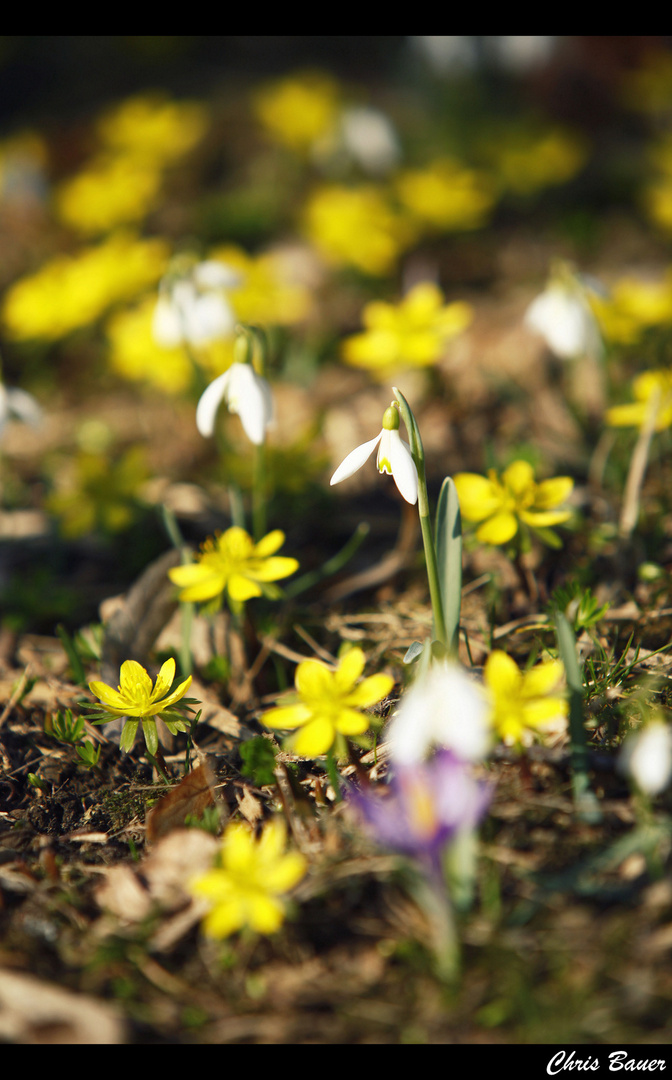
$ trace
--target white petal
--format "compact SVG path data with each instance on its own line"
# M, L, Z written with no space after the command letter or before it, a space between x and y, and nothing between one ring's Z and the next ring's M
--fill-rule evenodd
M234 287L240 283L242 279L240 273L224 262L212 259L201 262L194 268L193 275L196 284L201 288L209 289Z
M9 413L14 415L20 420L35 427L40 425L43 419L43 413L41 407L32 395L20 388L12 388L7 391L7 401L9 408Z
M184 308L184 324L185 336L188 342L195 346L199 346L212 341L229 337L233 331L235 324L235 317L231 308L224 298L214 293L210 293L196 298Z
M389 449L392 472L397 488L408 503L415 504L418 498L418 479L417 470L411 454L402 440L398 431L389 431Z
M350 477L363 466L370 456L381 439L383 432L382 430L374 439L360 445L348 454L338 467L332 476L330 482L332 486Z
M465 760L474 761L483 760L489 748L491 739L487 703L476 682L457 663L445 662L432 666L423 678L415 682L405 695L388 728L387 742L392 760L399 765L416 764L423 760L431 749L440 746L449 748Z
M230 411L239 415L246 435L256 445L261 445L264 441L266 428L272 419L272 397L266 380L257 374L249 364L234 363L229 370L230 382L226 393L227 403Z
M152 335L157 344L166 349L175 347L181 343L183 339L182 319L180 313L167 297L160 297L155 307L152 322Z
M216 415L222 400L225 397L230 379L230 369L214 380L206 389L199 400L196 412L196 421L197 427L202 436L207 438L213 435Z
M672 731L668 724L654 720L641 730L628 736L623 743L619 759L619 767L631 776L642 791L651 796L657 795L667 787L672 776Z

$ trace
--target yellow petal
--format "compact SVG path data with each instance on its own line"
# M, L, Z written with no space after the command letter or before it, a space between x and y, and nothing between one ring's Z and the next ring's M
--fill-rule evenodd
M313 716L313 712L306 704L296 704L290 706L274 708L265 713L262 718L264 724L272 728L285 729L289 730L294 729L303 725Z
M227 583L227 590L230 597L233 601L243 602L251 598L262 595L262 590L254 581L240 573L236 573L231 576Z
M223 939L245 926L245 911L240 898L236 896L218 904L203 920L203 930L207 936L217 939Z
M606 417L606 421L609 426L634 426L639 427L643 426L647 416L648 406L644 403L633 403L613 407L607 410Z
M347 652L339 661L338 668L334 676L334 681L340 692L346 695L355 685L355 684L362 674L365 664L365 654L361 648L355 647Z
M566 700L560 697L548 696L526 704L524 709L525 725L532 728L551 723L567 716L568 712L568 705Z
M557 506L568 498L573 489L574 483L572 477L557 477L540 482L537 486L533 506L535 510L547 510Z
M303 699L312 702L334 701L334 677L324 664L316 660L310 659L299 663L295 675L295 682L296 688Z
M367 678L347 696L346 701L348 705L366 708L380 701L390 693L394 685L394 679L390 676L383 674L377 674Z
M225 871L245 876L255 864L255 842L254 837L249 827L240 823L235 823L228 826L224 834L222 842L222 860Z
M189 563L169 570L168 575L171 581L180 587L190 586L200 582L211 576L216 572L208 566L197 563Z
M318 717L304 726L296 737L294 743L295 752L299 755L311 758L326 754L334 742L335 732L333 724L324 717Z
M519 693L522 681L522 676L516 664L507 654L500 650L495 650L490 653L484 668L484 678L487 685L497 698L501 697L504 701L515 698Z
M526 461L520 460L516 460L506 469L502 475L502 481L509 490L520 496L524 494L534 487L534 471L531 465Z
M170 690L175 677L175 672L176 666L174 658L169 658L162 666L157 677L154 689L151 696L152 701L157 700Z
M335 722L335 729L344 735L354 735L363 733L370 727L370 718L364 714L350 708L344 708L339 712Z
M102 703L112 709L119 710L124 714L128 704L125 698L115 689L100 681L93 681L89 683L89 688L94 696L100 699Z
M288 576L296 572L299 566L299 562L295 558L276 556L267 559L260 565L255 567L249 571L256 581L271 582Z
M275 898L261 894L256 894L249 897L247 903L247 920L252 929L264 934L272 934L278 930L284 920L284 909L282 904Z
M480 525L476 532L477 539L484 543L499 545L506 543L514 537L518 529L518 520L512 512L502 511L497 513L487 521Z
M124 695L128 694L132 700L135 700L139 686L142 692L144 690L149 698L152 688L152 682L146 670L137 662L133 660L127 660L121 665L120 676L120 692Z
M276 893L283 893L290 890L304 877L307 867L306 859L299 852L289 852L267 870L264 876L264 882L269 891Z
M454 480L457 491L462 516L468 521L481 521L493 515L501 507L502 497L495 484L485 477L471 473L460 473L455 475Z
M543 528L564 523L572 517L572 510L550 510L546 511L522 510L519 513L520 518L532 527Z
M271 532L261 539L254 547L254 556L260 558L266 558L274 554L283 544L285 540L285 533L278 529Z
M522 692L524 697L540 697L546 695L559 688L564 679L564 666L560 660L552 660L539 664L524 674Z

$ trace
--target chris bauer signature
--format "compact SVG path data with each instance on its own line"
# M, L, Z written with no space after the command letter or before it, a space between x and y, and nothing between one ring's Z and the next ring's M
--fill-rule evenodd
M606 1058L609 1071L618 1071L623 1069L628 1072L654 1072L666 1069L666 1061L662 1059L632 1057L624 1050L617 1050L609 1053ZM598 1071L601 1067L602 1061L596 1056L589 1055L585 1058L576 1057L576 1051L567 1052L563 1050L558 1052L551 1057L546 1068L547 1074L554 1076L566 1070L589 1071Z

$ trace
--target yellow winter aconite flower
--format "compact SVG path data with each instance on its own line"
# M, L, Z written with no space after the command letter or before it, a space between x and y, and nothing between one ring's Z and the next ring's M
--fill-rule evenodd
M415 286L397 306L380 301L369 303L364 309L362 320L366 328L365 332L346 339L343 345L343 357L350 365L368 368L376 375L385 378L393 371L401 367L428 366L441 358L447 342L464 330L472 320L473 310L468 303L456 302L446 305L441 290L434 283L424 282Z
M652 410L655 411L654 431L660 431L672 425L672 369L643 372L633 380L633 392L636 400L632 403L614 406L607 411L606 418L608 425L616 427L625 427L634 426L642 428L648 420Z
M342 657L335 673L320 661L312 659L301 662L297 668L295 678L297 699L294 703L272 709L263 716L263 722L269 727L281 729L301 729L291 742L297 754L309 757L325 754L331 748L338 733L345 736L362 734L369 726L369 718L358 710L369 707L383 699L391 691L394 681L390 676L379 674L368 677L357 685L365 665L365 656L361 649L353 648Z
M381 276L392 270L400 254L414 240L415 230L408 220L394 210L382 190L373 185L350 188L328 184L316 190L308 200L304 218L305 231L309 239L328 262L338 265L350 265L370 275Z
M311 291L302 283L293 278L290 261L281 251L271 251L252 256L239 247L228 246L217 249L211 253L211 258L220 261L239 274L240 282L228 289L227 294L239 321L245 323L292 325L302 321L309 315L312 307Z
M605 337L613 343L627 345L636 343L648 328L672 324L672 272L668 271L664 278L658 281L648 281L625 276L615 284L608 299L591 294L589 301Z
M131 749L140 723L150 753L155 754L158 747L158 736L154 717L160 716L172 733L188 730L188 725L185 719L170 710L184 697L192 681L191 675L182 682L171 692L176 667L175 660L171 658L162 665L154 685L147 671L135 660L127 660L121 665L119 686L116 690L102 681L91 681L88 688L101 702L93 715L97 716L94 723L104 723L116 718L127 718L120 741L120 748L127 752Z
M507 188L519 195L530 195L547 187L560 185L572 179L584 165L588 155L585 140L575 133L558 129L554 129L540 134L513 132L489 141L486 152L498 176Z
M448 157L434 162L425 169L408 170L401 173L396 181L397 192L402 203L420 223L426 226L443 231L460 231L478 228L485 223L496 199L496 191L494 183L485 173L466 168Z
M492 725L506 744L528 743L535 732L566 718L568 711L567 702L562 692L564 680L564 667L560 660L543 661L523 674L509 656L500 650L494 650L489 656L484 669L484 678L486 693L490 704Z
M192 149L204 135L208 124L208 113L205 106L196 102L176 102L159 93L134 96L114 107L98 120L97 133L102 143L111 150L160 167L170 164Z
M162 181L161 172L154 166L127 156L103 157L95 159L76 175L62 183L55 194L56 213L64 223L85 234L93 235L106 232L118 226L140 223L155 206Z
M94 322L114 304L132 299L146 288L156 283L164 271L168 256L167 245L161 239L139 240L133 233L123 231L113 234L99 245L86 248L74 255L59 255L47 262L33 275L19 279L6 293L2 307L1 318L6 334L14 340L42 339L55 340Z
M338 87L334 80L320 72L307 73L291 76L263 87L257 92L253 100L254 112L268 134L277 142L296 152L306 152L321 137L330 133L336 123L340 104Z
M155 296L147 296L138 306L114 313L105 325L106 335L110 346L108 360L111 368L124 378L133 381L144 381L171 395L181 394L189 388L195 372L190 354L180 345L168 348L158 344L151 329L157 301ZM233 360L233 341L209 342L207 348L198 349L197 360L209 376L219 374L228 368Z
M284 920L285 906L280 897L291 890L305 875L307 864L304 856L297 852L286 852L286 830L283 822L276 818L268 822L257 840L248 826L238 823L228 825L222 838L220 865L194 879L189 886L193 896L208 900L213 906L203 922L203 930L210 937L222 939L247 926L261 934L271 934L278 930Z
M454 478L462 515L468 521L481 523L476 532L477 539L483 542L498 545L507 543L517 534L520 522L541 529L566 522L571 516L571 510L556 509L569 495L574 487L571 477L558 477L536 483L532 466L527 461L517 460L510 465L499 478L495 470L489 470L487 477L469 473L457 474Z
M226 591L228 599L237 604L271 591L263 586L293 574L299 567L297 559L275 555L284 542L285 534L280 530L274 530L255 544L249 534L242 528L235 526L205 541L196 562L171 569L168 576L180 589L180 601L205 602L217 598Z

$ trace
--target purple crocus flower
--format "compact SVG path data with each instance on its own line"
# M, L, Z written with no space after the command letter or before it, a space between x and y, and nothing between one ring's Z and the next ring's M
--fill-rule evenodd
M348 800L357 810L375 840L382 846L396 850L428 864L431 872L440 875L441 853L460 831L474 829L487 809L491 796L491 786L475 779L472 774L472 766L447 749L443 749L427 762L397 768L387 788L387 795L366 792L350 786L347 793Z

